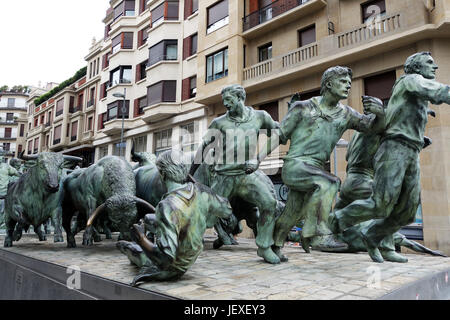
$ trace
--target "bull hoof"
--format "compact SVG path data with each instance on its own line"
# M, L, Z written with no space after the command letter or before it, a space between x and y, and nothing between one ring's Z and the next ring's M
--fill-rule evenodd
M102 240L101 236L94 236L94 242L101 242Z
M22 232L18 233L20 232L14 232L13 236L13 240L15 241L19 241L20 240L22 236Z
M47 241L46 236L44 235L41 237L39 237L39 241Z
M68 241L67 244L67 248L76 248L77 246L76 247L76 242L74 241Z
M281 262L279 257L273 252L271 248L258 248L257 253L257 255L263 258L267 263L274 264L278 264Z
M92 246L93 244L93 243L92 239L83 239L82 245L85 246Z
M54 235L54 241L55 243L60 242L64 242L63 236L61 235Z
M216 239L213 243L213 247L214 249L218 249L223 246L223 242L219 239Z
M10 239L5 239L4 243L4 247L12 247L13 245L13 241Z

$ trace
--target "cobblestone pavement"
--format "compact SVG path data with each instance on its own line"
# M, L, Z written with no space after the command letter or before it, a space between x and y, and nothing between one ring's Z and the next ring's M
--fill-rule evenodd
M305 254L301 248L292 246L285 247L284 251L290 262L274 265L267 264L256 255L256 247L252 239L239 239L240 246L225 246L218 250L211 249L213 238L206 237L204 250L190 270L178 282L143 283L142 288L185 299L280 299L284 300L303 299L342 299L359 300L376 299L400 287L424 277L450 268L450 259L416 254L406 254L409 260L406 264L386 262L382 264L372 263L367 253L349 254L322 253L314 251L310 254ZM115 248L116 233L113 240L105 240L90 247L81 247L81 238L77 237L78 248L68 250L65 243L53 243L53 236L47 236L48 242L39 242L36 235L26 235L18 242L14 242L14 246L8 250L64 266L76 265L80 267L81 271L128 284L137 272L137 268L129 263L128 259ZM377 274L378 269L381 281L378 288L371 288L368 284L370 277ZM0 236L1 246L4 237Z

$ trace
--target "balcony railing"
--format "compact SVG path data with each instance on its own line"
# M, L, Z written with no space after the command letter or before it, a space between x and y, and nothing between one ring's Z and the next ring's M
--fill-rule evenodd
M51 126L51 122L46 122L45 125L46 128L50 126Z
M73 107L70 107L69 109L69 113L75 113L79 111L81 111L82 107L81 109L81 106L77 106Z
M311 61L315 59L324 58L337 54L342 54L355 46L365 44L378 39L407 29L416 26L423 25L427 21L416 21L407 26L403 20L403 15L409 12L405 12L377 18L373 21L344 32L335 35L331 35L321 39L314 43L296 49L285 54L248 67L243 70L243 80L247 81L260 78L259 79L283 72L296 69L294 67Z
M59 116L59 115L63 114L63 110L57 110L55 114L55 117Z
M95 100L93 99L87 102L87 106L88 108L94 105L95 104Z
M61 141L61 140L59 137L58 139L54 139L53 141L53 145L59 144Z
M147 68L161 61L175 61L177 60L177 56L171 55L163 55L156 57L151 60L150 59L147 65Z
M371 40L381 35L401 28L400 18L400 14L397 14L378 18L357 28L337 35L338 41L338 47L341 48L363 42Z
M244 32L256 26L272 19L290 10L302 5L306 3L311 0L277 0L266 6L250 14L243 18L243 30Z
M71 142L75 141L76 139L77 141L77 136L71 136Z
M130 84L132 83L131 80L127 79L120 79L117 81L112 81L107 83L107 88L110 88L116 85L121 84Z

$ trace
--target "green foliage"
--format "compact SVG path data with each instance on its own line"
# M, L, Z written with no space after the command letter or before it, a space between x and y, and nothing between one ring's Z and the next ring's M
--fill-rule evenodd
M83 67L75 73L75 75L68 79L64 81L58 86L54 88L45 94L35 99L34 102L36 106L40 105L40 104L49 99L56 94L61 91L66 87L73 84L74 83L86 75L87 69L87 67Z
M0 87L0 92L8 92L21 93L25 93L23 94L29 93L30 89L29 86L25 85L25 86L20 85L16 85L11 88L10 88L6 85L4 85Z

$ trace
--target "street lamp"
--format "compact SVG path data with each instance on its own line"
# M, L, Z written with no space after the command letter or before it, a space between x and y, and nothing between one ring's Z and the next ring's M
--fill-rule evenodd
M120 151L119 156L122 156L123 143L124 129L124 118L126 110L125 105L126 88L124 88L124 90L123 94L121 93L113 93L113 96L119 98L123 98L122 111L122 125L121 132L120 147ZM125 158L125 152L124 150L123 155Z

